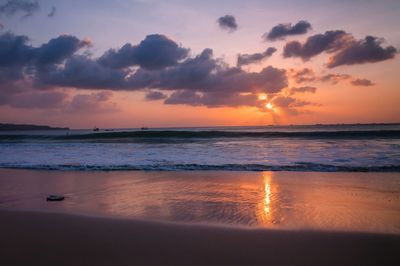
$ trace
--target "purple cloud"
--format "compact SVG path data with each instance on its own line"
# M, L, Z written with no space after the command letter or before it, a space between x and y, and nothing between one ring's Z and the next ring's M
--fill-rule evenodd
M328 68L333 68L342 65L351 65L358 64L371 63L383 61L394 58L397 52L396 48L392 46L382 47L383 39L371 36L366 36L364 39L352 42L348 45L332 56L327 64Z
M254 63L258 63L267 58L277 51L277 49L273 47L269 47L267 50L262 53L248 54L239 54L238 57L237 62L237 66L239 67L243 65L253 64Z
M375 84L371 81L367 79L360 79L356 78L358 79L353 79L351 82L352 85L357 86L374 86Z
M224 16L219 18L217 21L219 25L222 29L230 31L234 31L237 30L238 26L238 25L234 16L230 15L226 15Z
M288 36L306 34L312 28L310 23L304 20L302 20L293 25L291 23L285 24L277 24L279 25L273 27L269 32L264 34L263 37L264 39L272 41L283 39Z

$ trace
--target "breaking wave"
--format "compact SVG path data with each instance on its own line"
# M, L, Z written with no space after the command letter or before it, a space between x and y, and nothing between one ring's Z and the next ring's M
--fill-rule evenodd
M7 142L30 140L39 141L104 141L117 142L121 141L132 142L153 142L184 141L188 141L198 139L227 138L294 138L317 139L368 139L381 138L400 139L400 130L380 130L358 131L308 131L286 132L282 131L270 132L255 132L233 131L176 131L164 130L162 131L140 131L118 132L106 132L85 134L57 135L0 135L0 141Z
M333 165L303 162L299 162L292 165L275 165L253 164L231 164L213 165L191 164L161 164L139 165L94 165L72 164L51 165L47 164L24 165L14 164L0 164L0 168L28 169L51 170L92 171L208 171L288 171L298 171L321 172L400 172L400 165L370 166L353 166Z

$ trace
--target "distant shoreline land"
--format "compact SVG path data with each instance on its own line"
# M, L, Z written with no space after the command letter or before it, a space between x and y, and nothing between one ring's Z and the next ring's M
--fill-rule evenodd
M18 124L4 123L0 123L0 131L7 131L26 130L69 130L69 128L67 127L52 127L44 125L40 125L22 124Z

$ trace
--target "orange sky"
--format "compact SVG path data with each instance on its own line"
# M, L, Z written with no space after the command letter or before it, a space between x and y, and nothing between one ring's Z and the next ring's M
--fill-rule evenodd
M65 98L61 104L49 107L29 104L29 95L15 96L11 91L13 86L1 80L0 109L0 122L43 124L76 128L90 128L96 125L100 128L197 126L289 124L400 122L400 61L397 57L378 61L346 64L330 69L325 65L336 52L323 52L304 61L300 57L283 58L285 46L290 41L306 42L308 37L331 30L344 30L356 40L361 40L368 35L384 38L381 47L385 48L391 45L398 49L400 42L400 35L394 22L400 22L394 15L400 10L400 5L392 1L383 1L378 15L373 19L375 23L362 22L379 7L373 3L360 7L352 4L348 7L343 3L332 6L322 5L297 10L274 3L275 14L260 1L254 1L256 8L233 1L231 8L223 8L217 13L208 2L200 7L198 2L179 3L174 1L163 10L158 9L152 10L142 6L150 16L127 17L124 9L130 8L130 3L112 6L108 15L104 14L108 4L101 2L90 15L86 5L77 6L80 11L75 13L71 8L63 5L61 1L56 1L59 7L51 25L44 25L42 31L38 32L31 26L49 19L43 14L37 13L23 20L15 17L3 17L2 22L4 29L0 32L2 36L9 32L17 36L28 36L32 47L38 47L65 32L82 40L88 36L92 43L75 54L90 53L91 60L98 58L109 48L120 49L126 42L137 46L148 34L161 33L181 47L190 49L189 54L179 62L198 56L206 48L213 49L213 60L218 59L233 70L238 54L262 53L268 46L278 49L272 56L240 68L246 73L253 72L257 73L269 66L279 69L285 69L289 84L277 94L266 93L267 99L257 103L263 106L269 103L270 109L253 106L228 107L230 103L224 103L225 107L215 107L208 105L193 106L188 104L164 104L164 99L151 101L145 99L146 88L137 89L87 88L56 85L39 88L41 92L61 92ZM313 27L306 33L287 37L277 41L265 41L261 36L280 23L296 23L302 19L309 21ZM216 23L217 18L226 14L234 14L239 28L227 32ZM105 26L104 31L115 37L107 39L92 23L103 15L108 17L110 23L120 30L116 31ZM291 74L306 68L314 71L314 80L303 83L296 82ZM335 84L331 81L320 81L326 74L349 75ZM72 14L82 23L82 27L69 28L65 17ZM292 87L316 87L315 94L310 92L290 94ZM290 97L296 100L288 106L278 106L278 97ZM122 30L126 23L143 25L141 29L136 32ZM350 83L357 79L366 79L372 82L373 86L355 86ZM169 88L160 91L170 97L178 88ZM350 18L345 15L359 7L359 16ZM157 14L164 14L159 19L159 25L149 21ZM179 23L173 19L178 10L182 12ZM189 22L193 16L198 18L190 29ZM7 71L12 67L2 64L0 71ZM274 14L260 24L260 18ZM313 1L304 1L304 6L311 6ZM36 93L38 88L34 86L28 90ZM79 104L77 95L83 95ZM105 95L98 95L102 91L107 91ZM2 63L0 46L0 64ZM288 5L293 1L286 1Z

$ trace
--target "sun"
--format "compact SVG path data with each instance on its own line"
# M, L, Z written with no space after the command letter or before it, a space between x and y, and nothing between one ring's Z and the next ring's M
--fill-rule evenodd
M273 105L271 103L267 103L265 106L267 109L272 110L273 110Z

